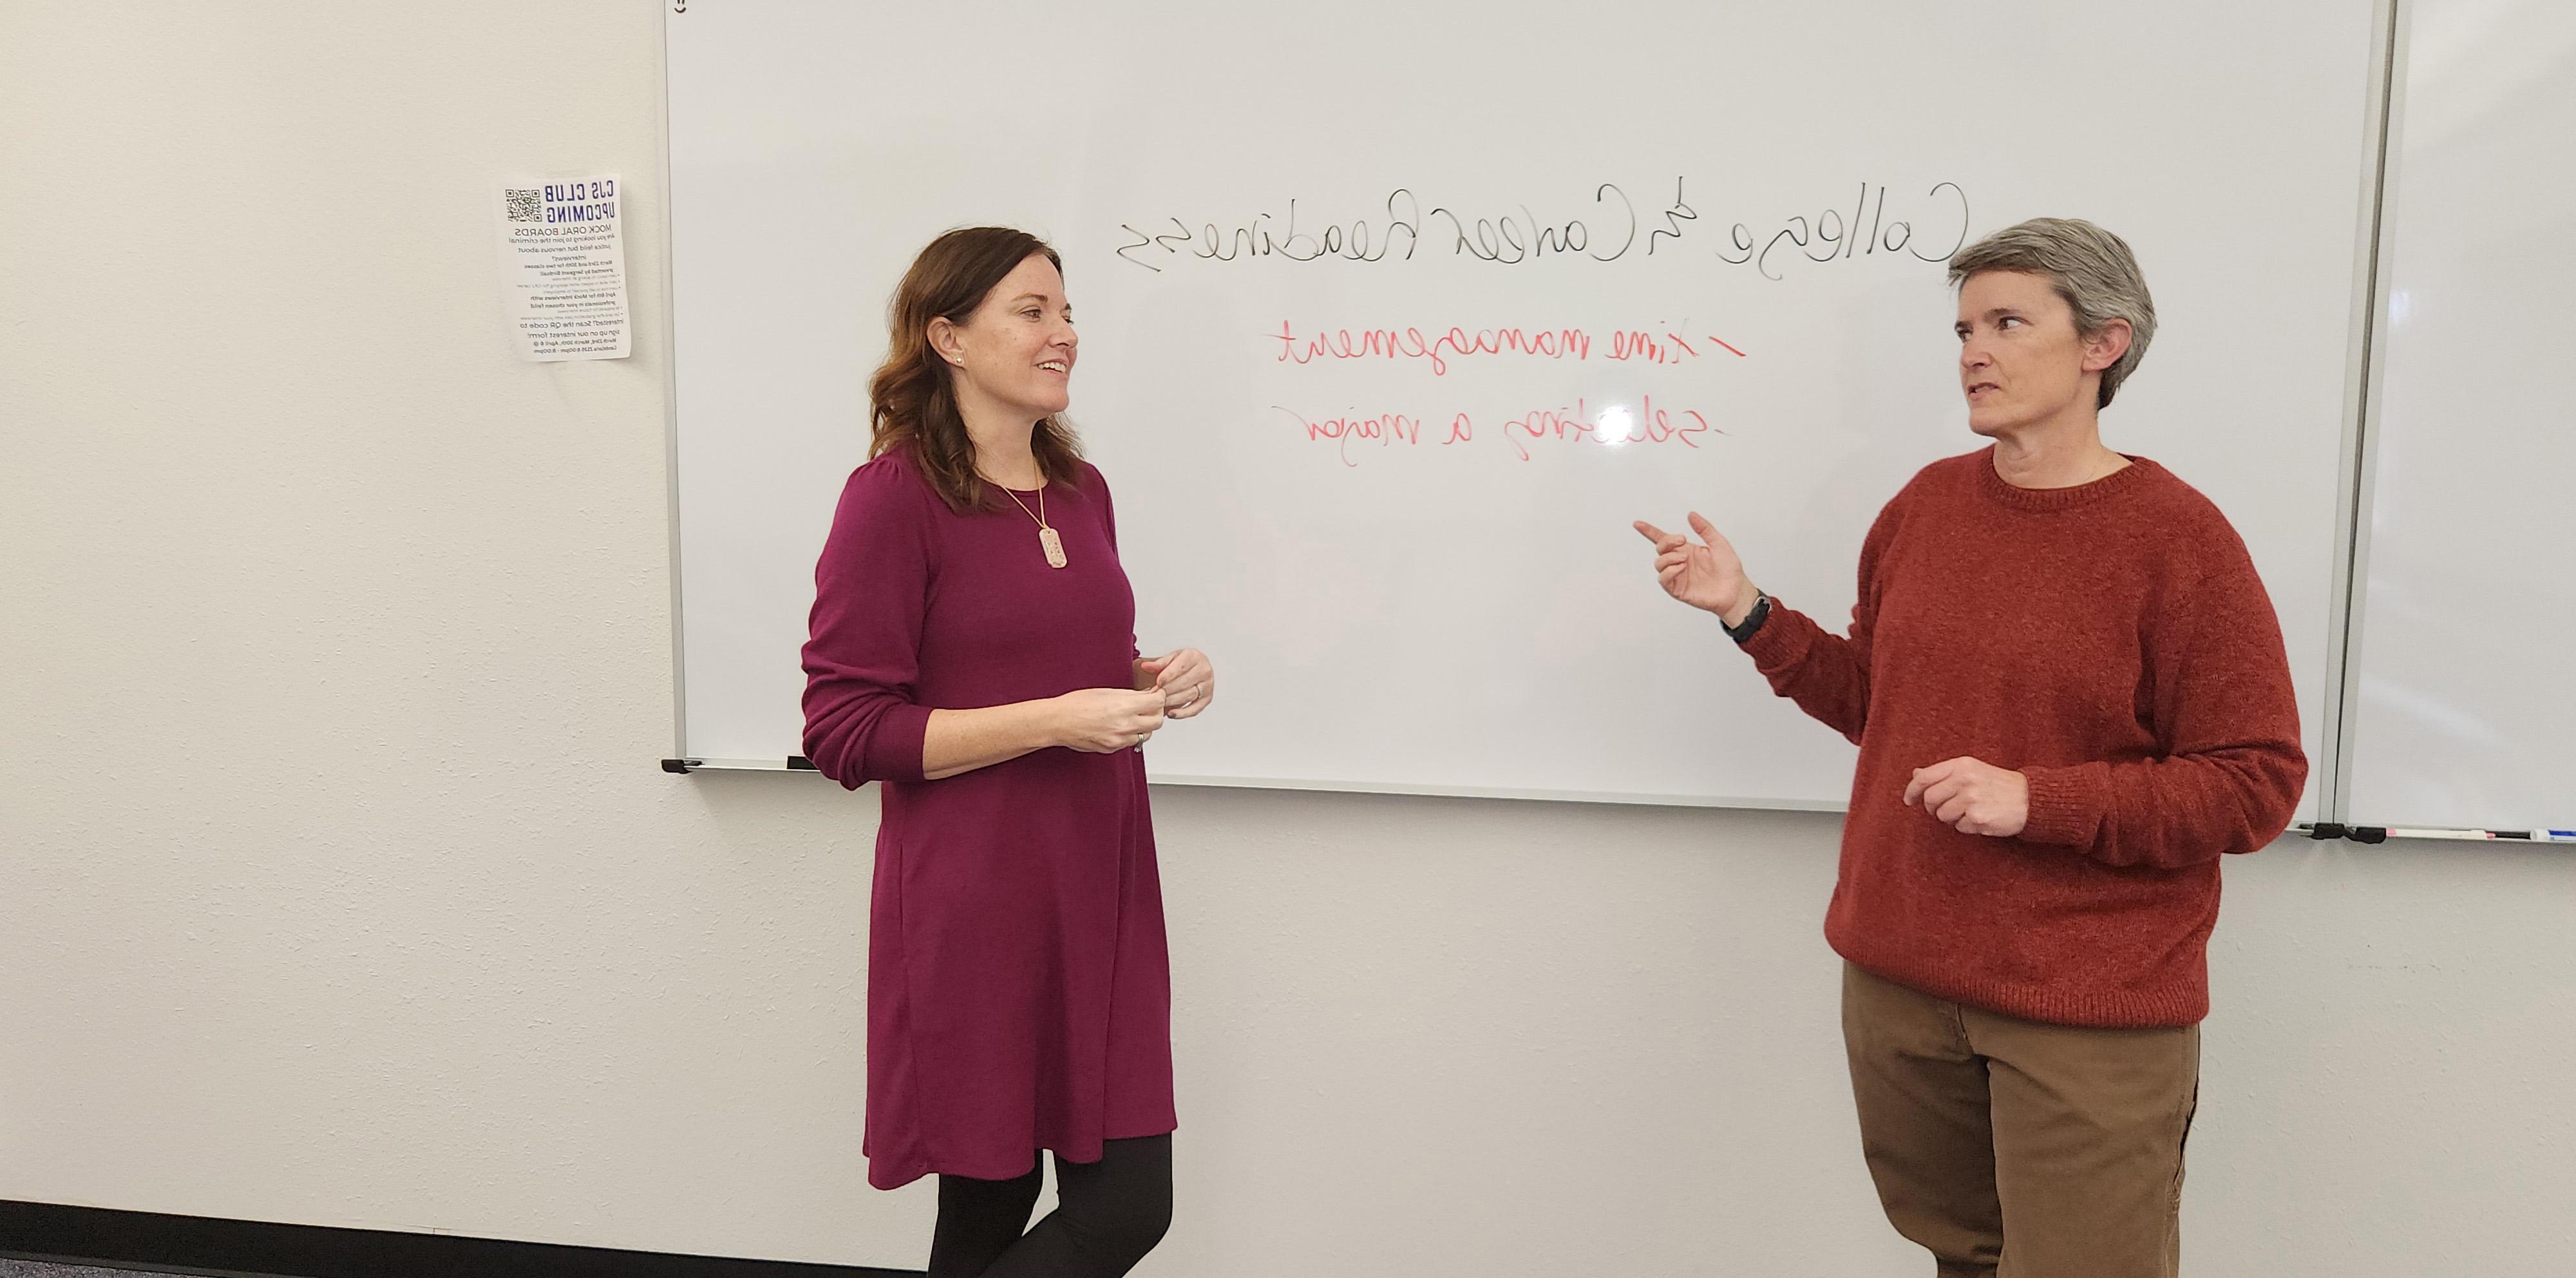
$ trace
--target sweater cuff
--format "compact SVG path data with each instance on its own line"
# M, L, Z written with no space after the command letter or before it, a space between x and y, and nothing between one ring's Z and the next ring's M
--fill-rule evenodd
M933 708L907 703L887 708L872 727L861 762L863 775L876 779L913 781L925 779L924 748L927 726Z
M1803 658L1817 628L1812 621L1773 597L1769 612L1762 626L1736 646L1754 661L1758 669L1767 674L1794 667Z
M2021 770L2028 783L2027 825L2019 837L2025 841L2089 849L2097 840L2109 805L2109 769L2107 763L2094 762L2068 767L2029 767Z

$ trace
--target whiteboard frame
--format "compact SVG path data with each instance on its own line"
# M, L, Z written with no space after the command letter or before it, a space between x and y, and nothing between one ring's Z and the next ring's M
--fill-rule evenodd
M2345 479L2353 486L2346 514L2346 546L2339 568L2342 578L2336 623L2343 637L2335 652L2336 671L2325 819L2346 824L2351 818L2352 779L2370 552L2368 529L2374 516L2379 456L2378 424L2387 352L2379 330L2389 304L2395 243L2385 234L2389 198L2400 162L2403 117L2402 86L2410 44L2407 21L2412 7L2408 0L2382 0L2385 7L2382 42L2377 181L2370 203L2372 223L2369 293L2364 325L2365 341L2356 363L2354 380L2360 408L2352 426L2357 440Z
M2354 708L2369 546L2364 531L2373 508L2377 455L2372 427L2385 359L2378 326L2386 306L2391 251L2384 232L2400 109L2398 89L2405 65L2407 0L2374 0L2375 37L2364 125L2376 134L2367 146L2352 290L2356 300L2348 343L2337 517L2342 532L2330 570L2327 659L2314 811L2308 824L2345 821L2349 808ZM665 397L666 493L671 612L674 755L692 770L807 772L782 760L691 758L688 747L676 337L675 209L671 194L669 75L669 21L684 10L686 0L669 0L656 36L664 87L656 107L661 139L660 322ZM1152 774L1148 783L1226 789L1263 789L1750 810L1845 812L1847 801L1832 801L1360 782Z
M669 20L684 8L686 0L671 0L656 31L656 55L663 83L656 110L661 146L660 199L660 356L663 365L665 458L670 605L674 756L684 758L689 754L686 685L684 562L681 530L680 455L676 350L675 205L672 198L669 87Z

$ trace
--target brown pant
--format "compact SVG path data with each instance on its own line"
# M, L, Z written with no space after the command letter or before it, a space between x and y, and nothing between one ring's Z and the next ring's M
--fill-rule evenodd
M1899 1233L1933 1252L1938 1276L1998 1275L2002 1278L2170 1278L2178 1273L2183 1150L2197 1099L2199 1027L2123 1030L2045 1025L1938 999L1845 965L1843 1024L1865 1155L1887 1216Z

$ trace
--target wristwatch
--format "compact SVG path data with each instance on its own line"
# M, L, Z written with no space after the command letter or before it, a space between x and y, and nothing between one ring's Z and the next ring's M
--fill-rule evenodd
M1740 625L1727 626L1721 621L1722 628L1731 640L1740 645L1749 641L1759 630L1766 621L1771 610L1772 598L1767 593L1757 590L1757 598Z

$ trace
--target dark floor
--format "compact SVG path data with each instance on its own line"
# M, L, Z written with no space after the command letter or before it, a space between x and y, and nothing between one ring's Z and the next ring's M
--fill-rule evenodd
M0 1257L0 1278L134 1278L142 1271L53 1264ZM149 1271L155 1273L167 1273L172 1271Z

